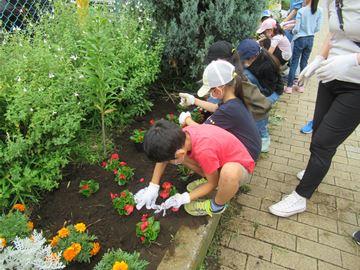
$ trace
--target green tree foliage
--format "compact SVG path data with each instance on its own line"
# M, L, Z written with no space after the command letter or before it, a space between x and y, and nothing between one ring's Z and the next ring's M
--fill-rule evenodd
M165 0L161 1L153 0L133 0L133 2L140 2L154 10L154 17L157 23L157 28L166 41L163 57L163 73L164 77L169 78L179 77L183 79L192 77L193 78L199 76L203 68L203 60L209 46L215 41L223 39L233 43L235 47L242 39L253 36L255 30L258 25L262 10L265 6L265 0Z

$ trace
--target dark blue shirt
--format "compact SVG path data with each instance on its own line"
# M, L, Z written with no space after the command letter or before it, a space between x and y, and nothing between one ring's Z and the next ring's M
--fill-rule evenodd
M261 138L256 126L255 122L251 114L239 98L235 98L230 100L225 103L219 104L219 108L205 121L205 124L212 124L220 127L226 130L231 133L239 139L244 145L247 149L254 160L258 159L261 149Z

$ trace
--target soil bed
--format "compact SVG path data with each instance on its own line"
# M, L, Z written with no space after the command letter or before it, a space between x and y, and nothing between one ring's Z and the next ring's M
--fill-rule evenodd
M118 193L127 188L134 193L147 185L151 178L154 163L148 160L144 153L139 153L129 139L130 134L134 128L148 128L150 118L158 119L170 112L175 112L175 107L166 102L154 107L154 111L144 118L139 119L121 135L115 139L121 161L127 162L131 167L135 168L134 180L127 185L120 187L114 180L114 175L97 165L79 165L71 164L64 169L63 178L58 189L47 194L43 199L41 203L33 212L32 218L37 229L42 229L48 237L54 235L65 223L72 224L83 222L89 226L89 233L97 236L102 248L100 253L92 259L91 264L82 264L72 263L65 269L77 270L84 269L92 269L101 258L104 252L110 248L120 248L129 252L137 251L141 253L141 257L149 262L149 270L156 269L168 249L172 249L174 244L172 240L180 226L184 225L195 228L206 223L206 218L195 218L188 215L182 208L176 213L169 212L165 217L159 215L155 218L161 222L161 230L157 242L148 247L141 244L135 233L135 224L140 221L142 214L147 213L153 214L153 211L148 211L143 208L140 212L135 209L130 217L121 216L113 209L109 193ZM100 188L98 192L87 198L78 193L80 180L94 179L100 183ZM177 178L176 166L169 165L161 181L170 181L175 185L179 192L184 192L186 184ZM146 178L143 183L138 182L141 177ZM163 199L159 198L158 203Z

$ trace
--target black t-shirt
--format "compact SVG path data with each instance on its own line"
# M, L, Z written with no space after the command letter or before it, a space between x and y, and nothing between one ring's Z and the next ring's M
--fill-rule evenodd
M239 98L235 98L230 100L225 103L219 104L219 108L205 121L205 124L212 124L220 127L228 131L238 138L244 145L247 149L254 160L258 159L261 149L261 138L258 131L254 120L251 114Z

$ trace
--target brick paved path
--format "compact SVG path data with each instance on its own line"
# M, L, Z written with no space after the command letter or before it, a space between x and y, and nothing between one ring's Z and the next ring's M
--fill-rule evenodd
M360 270L360 248L351 239L352 232L360 229L360 128L343 144L339 147L328 174L308 204L307 212L288 218L279 218L272 215L268 212L268 207L275 202L279 201L282 196L293 191L298 182L296 178L296 173L305 168L309 155L309 146L311 135L304 135L299 132L300 127L304 125L306 121L312 119L317 83L314 78L303 94L296 93L291 95L284 94L278 104L276 114L284 118L278 125L271 128L271 149L269 155L258 162L255 172L250 182L251 189L249 193L238 196L236 200L242 205L240 214L231 218L230 222L217 229L222 231L221 243L221 253L219 261L223 270L235 269L240 270L244 269L251 270L255 269L268 270L277 269L326 270L338 270L343 269ZM316 38L316 44L314 48L314 54L318 51L325 34L323 30Z

